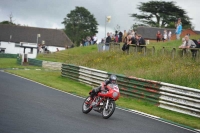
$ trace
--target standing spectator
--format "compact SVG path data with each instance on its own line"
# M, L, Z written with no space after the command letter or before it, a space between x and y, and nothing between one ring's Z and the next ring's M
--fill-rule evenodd
M156 38L157 40L158 41L156 42L161 41L161 36L163 35L159 32L161 31L157 31Z
M90 44L91 38L90 36L87 36L86 41L86 46L88 46Z
M59 49L57 47L57 52L59 52Z
M97 42L97 40L96 33L93 37L93 44L96 44Z
M182 31L182 26L181 19L179 18L177 23L176 26L176 39L179 40L180 40L180 36Z
M90 43L92 46L93 42L93 36L89 37L91 38Z
M170 30L168 33L168 41L172 40L171 39L172 32Z
M125 42L125 38L127 35L127 33L125 29L124 32L122 39L122 42Z
M110 33L107 33L107 36L105 44L105 50L109 50L109 44L111 41Z
M119 40L118 41L119 43L122 42L123 33L120 31L119 34Z
M167 41L167 31L165 29L163 35L162 41L163 39L163 43L166 39Z
M118 35L115 35L115 42L119 42L119 40Z

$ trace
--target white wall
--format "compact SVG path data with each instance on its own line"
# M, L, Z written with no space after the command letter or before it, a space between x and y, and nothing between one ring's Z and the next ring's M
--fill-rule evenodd
M64 50L66 49L63 47L50 46L47 46L47 49L51 52L56 52L58 47L59 51Z
M24 50L24 48L16 47L15 46L16 43L10 42L0 42L0 47L5 48L6 48L5 51L5 53L14 54L23 54ZM28 59L29 58L36 58L37 54L37 50L35 47L33 50L33 54L29 54L31 52L30 48L26 48L25 53L26 54L28 54ZM59 51L64 50L66 49L64 47L48 46L47 45L47 49L51 52L56 52L58 47ZM35 44L33 43L23 43L23 47L24 46L36 47L36 42ZM20 45L19 43L18 45Z
M24 50L24 49L19 47L15 47L15 43L9 42L11 43L7 42L0 42L0 47L5 48L6 48L5 51L5 53L14 54L20 54L18 53L23 54ZM36 58L37 53L37 49L34 48L33 50L33 54L29 54L28 53L31 51L30 48L26 48L25 53L25 54L28 54L28 57L29 58ZM27 44L23 46L31 46L31 47L34 45L30 45Z

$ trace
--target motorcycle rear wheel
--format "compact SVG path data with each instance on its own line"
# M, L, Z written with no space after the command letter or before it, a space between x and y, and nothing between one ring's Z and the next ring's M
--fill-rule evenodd
M89 96L86 98L85 99L82 105L82 112L86 114L90 112L92 109L93 108L90 108L91 103L90 105L91 101L90 96Z
M108 104L108 109L105 108L105 106L102 112L102 117L105 119L107 119L114 113L115 109L116 106L115 101L110 101Z

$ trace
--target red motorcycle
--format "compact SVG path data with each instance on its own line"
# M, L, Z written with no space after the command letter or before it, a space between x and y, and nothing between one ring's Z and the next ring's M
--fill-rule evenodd
M90 112L93 108L93 110L98 112L101 113L103 118L106 119L107 119L114 113L116 105L115 102L120 96L120 94L119 89L117 84L109 84L104 88L105 84L104 81L101 85L101 92L98 93L92 100L90 96L88 96L84 101L82 107L82 112L86 114ZM90 90L90 92L89 95L91 92Z

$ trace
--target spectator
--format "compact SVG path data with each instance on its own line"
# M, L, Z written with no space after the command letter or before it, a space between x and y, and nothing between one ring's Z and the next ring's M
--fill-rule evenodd
M168 41L172 40L171 39L172 32L170 30L168 33Z
M57 52L59 52L59 49L57 47Z
M182 31L182 26L181 19L179 18L177 23L176 26L176 39L179 40L180 40L180 36Z
M160 41L161 41L161 36L163 35L159 32L161 31L157 31L156 38L157 38L157 42Z
M97 42L97 40L96 33L93 37L93 42L94 40L93 44L96 44Z
M111 41L110 33L107 33L107 36L105 44L105 50L109 50L109 44Z
M131 37L132 38L131 34L128 34L126 38L125 36L124 42L124 46L123 44L122 50L125 51L127 50L128 52L129 48L130 45L132 41Z
M118 35L115 35L115 42L119 42L119 40Z
M120 31L119 34L119 41L117 42L122 42L123 33Z
M162 41L163 39L163 43L166 39L167 41L167 31L165 29L163 35Z
M196 47L196 43L195 45L194 41L190 40L188 35L187 35L183 38L185 39L185 43L178 47L181 48L195 48ZM183 40L183 39L182 38L182 40Z
M145 39L139 34L137 35L136 36L136 41L137 39L136 45L140 46L141 45L146 45Z
M93 36L89 37L91 38L90 41L91 46L93 43Z
M89 36L87 36L87 46L90 45L91 41L91 37Z
M182 38L182 44L178 47L181 48L185 48L186 43L185 38Z
M102 37L101 42L101 43L105 43L105 41Z

